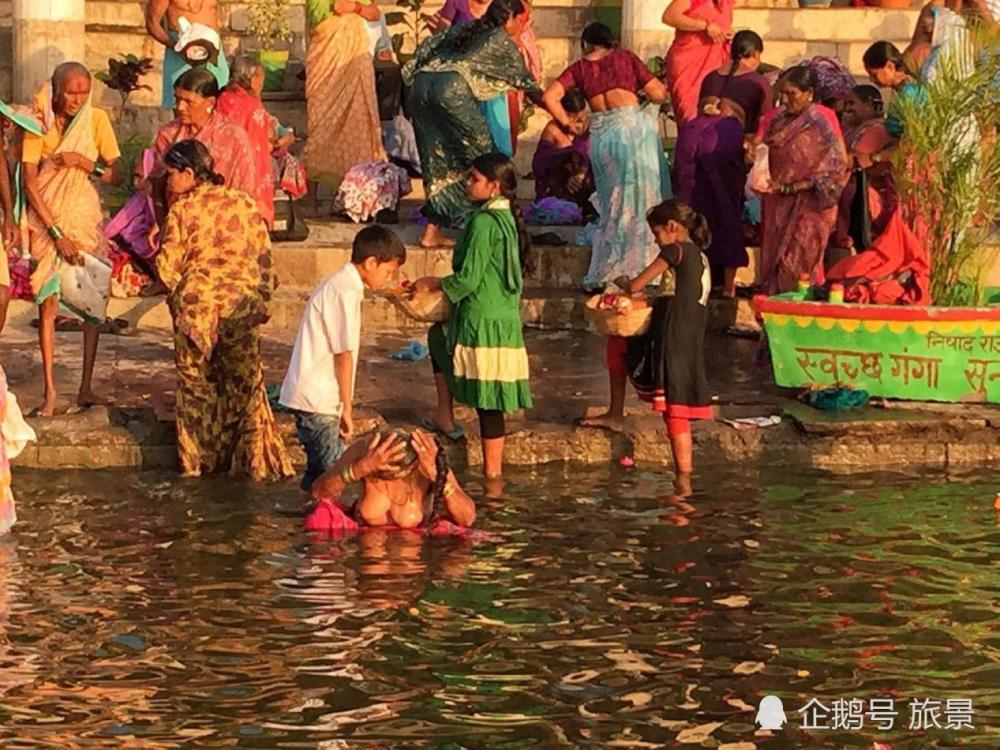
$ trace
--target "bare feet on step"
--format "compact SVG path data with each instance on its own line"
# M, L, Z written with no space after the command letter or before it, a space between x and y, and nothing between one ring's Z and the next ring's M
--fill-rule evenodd
M623 432L624 428L624 418L612 415L608 412L594 417L580 418L575 422L580 427L596 429L602 429L614 432Z

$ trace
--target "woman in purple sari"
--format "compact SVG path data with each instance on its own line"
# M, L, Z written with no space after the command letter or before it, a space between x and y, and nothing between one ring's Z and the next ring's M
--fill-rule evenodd
M849 162L842 136L815 102L816 75L806 67L798 66L785 73L782 94L784 110L768 124L764 140L769 149L771 189L762 196L761 274L768 294L795 290L800 276L808 275L814 285L824 283L824 252L836 223L838 202L849 175Z
M732 60L725 72L713 71L703 82L700 93L699 116L683 125L680 130L675 153L677 196L707 218L713 241L706 252L715 278L721 281L722 295L727 298L735 298L737 269L749 263L742 230L744 191L747 171L743 145L746 133L754 133L762 113L771 108L772 101L771 86L757 71L764 45L759 35L751 31L739 31L731 42Z
M586 99L578 89L572 89L562 97L561 103L569 118L566 129L553 119L542 132L532 163L532 169L535 180L536 199L558 198L578 204L585 216L594 212L589 199L594 191L594 182L590 162L589 135L589 118Z

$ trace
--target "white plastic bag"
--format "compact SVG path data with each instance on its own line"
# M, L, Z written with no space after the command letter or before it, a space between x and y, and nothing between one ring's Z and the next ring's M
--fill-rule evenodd
M59 270L60 280L60 299L61 303L88 323L99 324L106 320L112 268L108 263L87 252L82 252L83 265L77 266L61 261Z
M762 143L756 146L754 162L748 175L745 192L748 197L753 197L757 194L771 192L772 186L769 164L769 153L768 146Z

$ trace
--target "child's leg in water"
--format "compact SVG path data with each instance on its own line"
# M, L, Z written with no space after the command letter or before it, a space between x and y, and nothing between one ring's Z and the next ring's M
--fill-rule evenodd
M596 417L583 419L579 422L580 426L599 428L620 432L624 429L624 411L627 383L627 343L624 337L608 336L606 351L606 359L609 377L610 401L608 411Z
M693 467L693 444L690 423L687 418L672 418L664 414L664 419L673 455L675 470L678 475L690 475Z

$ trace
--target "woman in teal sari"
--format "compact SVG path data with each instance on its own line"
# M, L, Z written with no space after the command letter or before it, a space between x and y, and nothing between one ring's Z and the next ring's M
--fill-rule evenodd
M537 84L525 66L521 53L512 39L520 33L526 13L522 0L494 0L485 14L474 22L453 27L424 41L403 70L404 81L411 86L408 110L412 113L427 198L423 213L428 223L420 244L425 247L438 247L454 244L440 234L439 227L463 226L472 208L465 190L465 179L473 159L494 150L494 142L480 103L511 90L538 91Z

